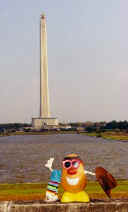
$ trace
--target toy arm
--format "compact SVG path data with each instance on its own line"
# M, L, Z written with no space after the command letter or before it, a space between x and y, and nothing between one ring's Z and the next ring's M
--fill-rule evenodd
M52 172L53 171L52 166L54 159L55 158L50 158L45 165L45 167L46 167Z
M85 174L95 175L95 173L85 170L85 172L84 170Z

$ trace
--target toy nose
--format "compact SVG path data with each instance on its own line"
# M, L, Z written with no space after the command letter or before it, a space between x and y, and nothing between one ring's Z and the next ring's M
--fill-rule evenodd
M77 170L72 167L73 168L68 169L67 173L68 171L68 174L71 174L72 175L77 173Z

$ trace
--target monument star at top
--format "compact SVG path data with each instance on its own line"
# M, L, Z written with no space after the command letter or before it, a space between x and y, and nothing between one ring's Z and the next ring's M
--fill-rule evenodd
M57 118L55 118L51 117L50 112L49 96L48 81L48 67L47 50L47 39L46 22L46 17L43 13L40 18L40 116L37 118L32 118L32 124L33 128L40 129L47 125L48 126L52 126L50 127L56 126L58 125L58 121Z

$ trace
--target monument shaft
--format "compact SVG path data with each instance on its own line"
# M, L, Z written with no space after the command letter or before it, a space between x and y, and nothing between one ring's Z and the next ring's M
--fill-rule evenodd
M46 19L44 15L42 15L40 21L40 117L43 118L48 118L50 117L49 100L48 80L48 68L47 51L47 40L46 23Z
M49 98L48 81L48 68L47 51L47 40L46 23L46 19L44 15L42 15L40 19L40 116L36 118L32 118L32 127L37 130L45 129L45 128L49 127L49 129L58 126L58 119L53 117L51 117L50 113Z

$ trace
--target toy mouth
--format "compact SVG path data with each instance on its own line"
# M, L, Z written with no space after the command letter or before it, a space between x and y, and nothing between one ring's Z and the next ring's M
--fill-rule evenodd
M79 180L79 178L71 178L67 177L66 179L69 185L77 185Z
M66 172L68 172L68 174L73 175L77 173L77 170L75 169L70 169Z

